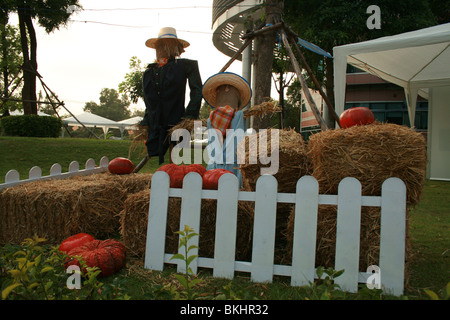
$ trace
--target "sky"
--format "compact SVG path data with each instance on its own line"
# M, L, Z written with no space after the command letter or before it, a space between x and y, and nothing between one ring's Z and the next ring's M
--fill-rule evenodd
M37 39L37 51L38 71L46 85L51 89L72 113L76 115L82 113L85 103L91 101L99 103L100 91L104 88L118 89L119 83L124 80L126 73L130 71L129 64L131 57L137 56L145 66L155 60L155 50L145 46L145 41L150 38L157 37L159 30L163 27L175 27L178 36L191 44L180 57L197 60L203 81L220 70L228 62L230 58L215 48L212 42L212 0L168 0L160 1L138 0L80 0L83 11L73 13L67 26L48 34L35 20ZM226 71L242 74L242 62L236 60ZM130 106L131 111L145 109L144 103L140 100L138 104ZM10 17L10 24L17 24L17 17ZM67 114L66 110L61 110L61 115Z

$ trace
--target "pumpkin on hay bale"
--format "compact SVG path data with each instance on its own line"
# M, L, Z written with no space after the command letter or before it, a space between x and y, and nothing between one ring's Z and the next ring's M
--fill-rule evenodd
M380 196L382 184L387 178L394 177L400 178L406 185L407 191L407 205L417 204L420 199L425 181L425 177L427 159L425 139L421 134L408 127L395 124L377 122L369 125L356 126L345 129L328 130L312 135L308 143L308 155L312 168L312 175L318 180L321 193L330 194L337 194L339 182L346 177L354 177L360 181L362 186L362 195L373 196Z
M120 214L120 231L124 244L132 256L143 257L145 253L148 216L150 197L149 190L136 193L128 196L124 204L124 208ZM209 199L202 199L201 206L200 231L195 230L199 235L199 256L204 257L214 257L214 245L216 221L217 200ZM253 209L248 202L240 201L238 205L238 212L236 248L236 259L242 260L247 259L251 250L253 223ZM174 198L170 197L168 205L168 212L166 232L166 240L165 253L177 253L179 236L175 232L180 230L181 198Z

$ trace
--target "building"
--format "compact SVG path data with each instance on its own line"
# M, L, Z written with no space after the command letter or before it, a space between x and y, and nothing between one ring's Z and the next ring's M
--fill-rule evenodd
M375 119L381 122L395 123L396 124L410 126L405 94L403 88L370 74L349 66L347 70L346 81L347 85L346 90L345 105L345 109L353 107L368 107L374 113ZM426 132L428 124L428 101L419 97L416 104L416 113L414 126L417 131Z

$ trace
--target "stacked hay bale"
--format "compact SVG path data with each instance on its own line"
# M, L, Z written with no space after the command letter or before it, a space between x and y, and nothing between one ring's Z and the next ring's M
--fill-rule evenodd
M131 254L138 257L143 257L145 253L146 240L150 194L149 190L145 190L134 194L129 195L124 204L124 208L120 214L121 234L123 242ZM200 229L195 231L199 234L199 256L204 257L214 257L214 244L216 224L216 220L217 200L209 199L202 199L201 206ZM250 205L245 202L238 203L238 212L236 248L236 259L242 260L246 260L251 249L253 218L253 211ZM167 223L165 253L178 253L178 236L175 232L180 230L181 198L169 198Z
M243 181L243 185L246 191L254 191L256 186L256 181L261 175L261 168L269 168L272 164L262 164L258 156L257 163L251 163L252 156L257 155L261 137L267 137L267 155L270 159L272 152L278 152L279 164L277 173L274 175L278 182L278 192L295 192L297 182L300 177L309 173L309 162L307 156L307 148L302 136L293 130L278 130L279 138L278 145L272 146L272 133L274 129L267 129L267 135L260 132L256 134L256 139L246 136L242 143L244 143L238 147L243 148L245 159L244 163L240 164L240 170L242 174Z
M407 189L407 205L415 205L420 199L425 181L426 162L427 160L425 139L421 134L408 127L386 123L375 123L367 126L355 126L347 129L329 130L311 136L308 146L308 155L313 167L313 175L318 180L321 193L337 194L337 188L339 183L343 178L348 176L356 178L362 183L362 195L381 195L381 186L383 181L390 177L397 177L405 182Z
M117 208L122 206L125 196L118 182L96 180L84 181L69 179L32 182L5 189L0 194L0 206L1 236L0 243L21 243L25 238L29 238L35 235L47 239L50 243L55 244L76 233L83 232L91 234L95 237L101 238L110 236L118 230Z
M120 176L106 173L83 176L77 176L68 179L36 181L5 189L0 192L0 243L9 243L16 244L21 243L24 239L37 235L48 240L53 245L76 233L83 232L91 234L97 238L105 238L117 234L120 224L118 215L122 209L128 193L133 193L143 189L148 189L152 174L126 175Z
M100 181L118 183L122 189L126 194L132 194L140 191L145 189L149 189L151 184L151 180L153 175L152 173L135 173L120 175L112 174L109 172L104 172L104 173L82 176L77 176L70 178L79 181Z
M398 177L406 184L407 192L407 205L411 206L419 201L425 180L426 160L426 144L422 135L407 127L394 124L375 123L367 126L356 126L346 129L328 130L311 136L308 145L308 156L312 165L312 175L319 181L320 194L337 194L339 182L346 177L354 177L360 181L362 186L362 195L369 196L380 196L382 183L389 177ZM380 208L374 207L362 207L361 226L360 259L360 270L365 271L367 267L373 264L378 264L380 233ZM334 267L334 259L336 235L336 218L337 210L335 206L324 206L319 206L316 257L316 266ZM292 211L286 233L289 246L292 245L294 212ZM288 247L287 261L291 258L292 248ZM407 237L407 249L409 245Z
M267 129L267 134L261 131L253 137L246 136L239 148L244 148L245 163L240 164L240 170L242 175L243 187L243 191L256 191L256 183L261 174L261 168L269 168L272 164L262 164L258 152L260 143L260 139L267 139L267 153L268 157L272 157L272 152L278 152L278 159L279 161L278 170L274 175L278 182L278 192L285 193L295 193L298 179L304 175L310 174L310 166L308 158L306 145L301 135L292 129L282 130L278 130L278 140L276 145L272 145L272 133L274 129ZM284 235L293 205L288 203L277 203L276 228L276 244L275 261L278 263L285 254L286 246L286 240ZM258 155L257 163L251 163L250 160L254 155Z

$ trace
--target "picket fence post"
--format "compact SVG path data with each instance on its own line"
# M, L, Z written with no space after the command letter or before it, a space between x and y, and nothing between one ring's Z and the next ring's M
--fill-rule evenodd
M399 178L389 178L383 183L381 196L361 196L361 182L352 177L345 178L339 183L337 195L319 195L319 183L313 176L303 176L298 180L295 194L277 193L277 180L272 175L263 175L257 180L255 192L239 191L237 178L230 173L220 177L218 190L202 190L202 179L198 173L190 173L184 178L182 190L170 188L170 178L166 172L156 172L152 177L147 231L145 264L145 268L162 271L165 263L176 263L178 272L186 272L183 261L171 261L171 255L164 252L165 244L168 202L170 196L182 198L181 207L180 230L184 230L184 225L189 225L198 234L200 230L201 199L217 199L214 258L196 257L190 266L194 274L199 267L213 268L213 276L233 279L235 271L249 272L253 282L271 282L274 274L290 276L292 286L308 285L314 281L316 268L315 264L318 210L318 206L322 204L337 206L335 270L344 270L343 274L333 280L345 291L354 292L358 291L358 283L365 282L373 273L359 271L359 261L361 210L362 205L381 207L381 232L380 255L381 285L384 290L396 295L403 294L405 234L406 186ZM292 257L292 265L274 265L276 210L278 202L291 203L295 204L295 212ZM252 255L251 262L235 261L238 205L238 200L255 201ZM198 237L194 237L188 245L198 245ZM188 254L199 254L197 250Z
M91 158L86 161L85 165L85 169L80 170L80 164L76 161L72 161L69 165L68 172L63 173L61 165L57 163L53 164L50 169L50 174L47 176L42 176L42 169L38 166L33 166L29 171L28 175L28 179L20 180L20 175L18 171L14 169L8 171L5 176L5 182L0 185L0 190L11 187L21 184L35 181L39 180L58 179L63 179L79 175L85 175L99 173L104 172L108 170L109 159L105 156L100 159L100 163L98 167L95 166L95 160Z
M252 281L257 282L268 282L272 281L273 276L275 237L276 217L277 195L277 181L275 177L271 175L263 175L257 180L256 187L255 210L254 214L253 237L252 259L251 276Z
M406 187L402 180L395 178L389 178L382 183L381 209L380 260L380 279L382 288L386 291L394 295L400 295L403 293L404 285L405 254L406 220Z
M234 174L228 173L221 176L219 180L218 191L217 208L216 225L221 227L217 228L216 227L214 253L214 265L213 276L230 279L234 277L235 252L237 231L238 196L239 190L239 182L237 178Z
M350 177L346 177L339 183L338 188L337 222L336 231L336 237L335 270L344 270L344 273L335 280L335 283L339 285L344 291L356 292L358 287L359 256L360 232L361 210L361 184L357 179Z
M292 267L291 276L291 286L298 286L306 285L314 281L315 271L316 240L318 205L319 186L317 180L311 176L303 176L297 181L294 223Z

